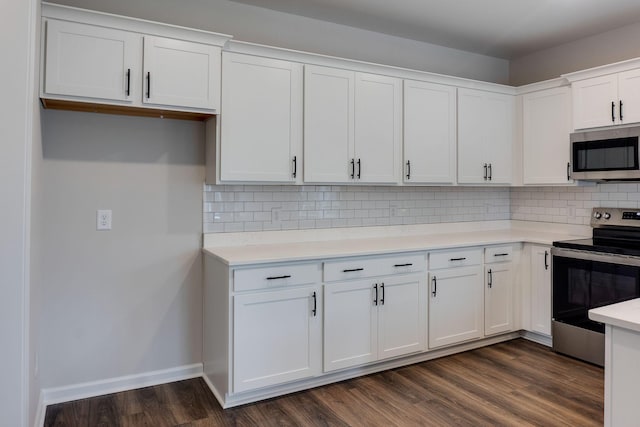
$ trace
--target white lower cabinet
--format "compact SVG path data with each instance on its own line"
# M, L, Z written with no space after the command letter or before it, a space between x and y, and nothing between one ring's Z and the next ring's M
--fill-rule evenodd
M508 332L513 330L514 322L514 294L513 271L512 263L510 261L512 254L512 247L499 247L497 248L487 248L485 254L485 292L484 296L485 306L485 319L484 332L485 336Z
M531 305L530 309L531 315L530 330L537 333L549 336L551 335L552 301L551 274L551 247L542 245L531 245L530 262L530 299Z
M319 285L298 288L238 295L233 297L234 318L233 385L234 392L240 392L314 376L321 372L322 298Z
M398 274L394 275L324 284L324 371L331 371L364 364L384 359L426 350L426 322L425 273L403 274L402 270L413 267L414 262L400 263L397 258L391 259L363 259L352 268L341 270L347 273L375 270L385 263L398 269ZM325 277L331 274L325 265ZM421 266L416 268L424 270L424 259Z
M482 265L447 269L430 272L429 318L428 322L429 330L429 348L436 348L482 337L484 330L484 313Z

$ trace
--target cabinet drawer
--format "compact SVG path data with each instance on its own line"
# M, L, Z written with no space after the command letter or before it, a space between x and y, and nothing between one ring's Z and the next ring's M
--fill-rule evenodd
M258 289L264 289L318 283L321 281L321 271L320 264L295 264L273 265L266 267L241 269L237 269L233 271L234 285L234 291L242 291Z
M431 270L444 268L461 267L465 266L478 265L482 263L482 250L479 248L473 248L469 249L463 249L450 251L434 252L429 254L429 269Z
M350 258L333 261L324 262L324 281L327 282L363 278L385 276L396 274L410 273L425 270L426 264L426 256L422 253L410 253L391 256L379 257L368 257Z
M513 258L513 246L509 245L505 245L501 246L488 247L485 249L484 260L485 263L504 262L511 261Z

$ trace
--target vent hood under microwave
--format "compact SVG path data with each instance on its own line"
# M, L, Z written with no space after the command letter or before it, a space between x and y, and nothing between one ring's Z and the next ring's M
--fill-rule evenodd
M572 165L572 178L579 180L602 181L640 181L639 147L640 131L640 125L576 132L570 135L570 145Z

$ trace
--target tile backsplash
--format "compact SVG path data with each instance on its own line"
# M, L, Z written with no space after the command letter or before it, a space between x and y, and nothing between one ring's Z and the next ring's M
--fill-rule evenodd
M595 185L591 184L584 186L558 187L515 187L511 189L511 219L520 220L589 225L590 221L591 209L595 207L611 207L640 208L640 202L639 183L604 183Z
M203 228L205 233L304 229L452 222L510 219L510 190L506 187L416 187L356 186L296 186L204 185L204 221Z
M203 228L205 233L305 229L473 221L510 219L575 224L589 224L591 208L596 206L640 208L639 183L615 183L580 186L557 187L428 187L346 186L295 186L205 185L203 196Z

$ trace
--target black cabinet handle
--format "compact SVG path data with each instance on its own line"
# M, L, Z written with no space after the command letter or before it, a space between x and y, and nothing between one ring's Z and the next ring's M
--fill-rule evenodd
M410 162L408 159L406 163L407 165L407 174L406 176L407 180L410 180L411 171L411 167Z
M357 162L358 167L357 178L360 179L361 177L361 159L359 158Z
M549 266L548 261L548 255L549 255L548 251L545 250L544 263L545 270L548 270Z
M488 165L489 174L488 176L488 180L492 180L492 165L490 162Z
M352 269L347 269L343 270L344 273L353 272L362 271L365 269L363 268L356 268Z
M378 306L378 286L377 282L374 286L375 294L374 305Z
M491 288L492 288L492 269L489 269L488 272L488 287Z
M611 104L611 114L612 122L615 122L615 102L612 101Z
M437 293L437 279L435 275L432 279L433 288L432 292L432 296L435 297Z
M315 291L314 291L312 296L313 298L313 307L312 312L314 317L316 317L317 313L317 296Z
M484 180L486 181L488 177L488 165L486 162L484 165Z
M127 97L130 96L130 86L131 68L127 69L126 78L127 78L126 87L126 95Z
M410 263L406 263L404 264L395 264L394 267L402 267L411 266L414 264Z
M281 276L277 276L267 277L266 280L275 280L282 279L291 278L291 275L285 275Z
M571 169L570 162L567 162L567 180L569 181L571 178Z
M510 254L508 253L498 253L493 255L495 256L493 257L500 257L507 256Z
M619 114L620 120L622 123L623 119L623 103L620 99L619 104Z
M148 72L146 77L147 83L147 92L146 96L148 100L150 97L150 72Z
M466 257L462 257L458 258L450 258L450 261L459 261L466 260Z
M293 159L293 172L292 174L293 178L296 178L297 174L297 156L294 156Z
M380 300L381 305L384 305L385 295L385 289L383 281L380 286L381 287L382 295L381 299Z
M354 179L355 177L355 160L353 159L352 158L350 162L351 166L351 179Z

